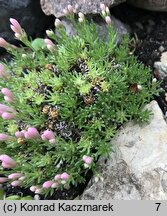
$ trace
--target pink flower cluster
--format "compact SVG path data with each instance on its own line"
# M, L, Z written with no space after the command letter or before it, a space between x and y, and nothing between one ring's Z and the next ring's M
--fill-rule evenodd
M101 3L100 6L101 11L102 9L102 14L105 19L106 23L109 25L113 24L112 23L111 18L109 15L110 13L109 9L105 4Z
M30 191L34 192L35 193L41 194L43 191L43 189L53 188L57 188L60 183L63 184L64 184L68 181L70 177L69 174L68 175L65 171L64 173L55 175L54 180L49 180L43 183L42 188L38 186L32 186L30 187Z
M54 133L50 130L47 130L43 132L41 136L42 140L45 140L43 141L48 140L51 144L55 144L55 142L56 142Z
M33 127L29 127L27 130L17 131L15 134L16 137L18 138L33 139L40 138L40 135L37 129Z
M32 139L36 139L40 138L45 141L49 141L51 144L55 144L55 142L56 142L54 133L50 130L46 130L41 134L43 135L40 135L37 129L33 127L29 127L27 130L17 131L15 134L16 137L19 138Z
M45 188L57 188L57 187L61 182L61 184L65 184L67 181L68 179L69 181L70 175L68 173L64 172L65 173L55 175L54 180L55 181L48 181L44 182L42 187Z
M16 187L16 186L20 186L25 178L22 173L13 173L9 175L7 176L9 177L0 177L0 183L4 183L10 181L11 181L11 186Z

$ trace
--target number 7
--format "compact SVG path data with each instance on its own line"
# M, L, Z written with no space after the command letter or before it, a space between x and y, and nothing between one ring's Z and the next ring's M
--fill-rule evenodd
M157 207L156 211L158 211L161 204L162 203L154 203L158 206Z

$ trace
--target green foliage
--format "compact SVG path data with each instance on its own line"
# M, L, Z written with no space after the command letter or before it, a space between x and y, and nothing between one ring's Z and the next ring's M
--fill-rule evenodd
M17 112L17 117L13 120L1 120L0 128L2 133L7 133L14 138L0 144L0 150L1 154L6 154L13 158L17 163L12 172L21 172L25 177L21 185L27 188L33 185L40 187L45 181L54 180L54 175L66 172L71 176L66 183L59 182L58 188L68 187L85 181L85 177L89 168L96 174L96 162L99 156L107 156L111 150L111 145L110 140L115 134L118 126L129 120L134 119L140 122L149 120L150 113L142 108L152 99L154 94L158 94L157 87L160 83L152 83L150 70L143 65L137 62L136 58L130 54L128 46L129 40L128 36L124 36L120 44L116 44L116 32L112 25L107 26L107 36L105 39L98 36L99 27L97 28L96 24L92 22L88 24L86 20L81 24L74 20L72 22L76 29L76 35L70 37L66 35L65 29L61 27L57 29L58 33L55 37L55 46L54 50L49 50L44 46L43 39L37 39L34 41L22 41L31 46L13 49L13 53L14 57L10 63L6 63L6 67L10 72L10 76L7 81L0 79L0 86L9 88L14 95L14 103L2 102L5 104L14 108ZM36 127L41 135L44 130L48 129L53 131L56 137L56 143L52 144L39 138L35 139L24 139L20 140L15 137L15 131L25 130L29 127ZM89 166L85 166L83 159L84 155L90 156L93 160ZM43 194L53 193L55 189L52 188L43 190ZM10 174L11 170L4 170L0 168L4 175Z

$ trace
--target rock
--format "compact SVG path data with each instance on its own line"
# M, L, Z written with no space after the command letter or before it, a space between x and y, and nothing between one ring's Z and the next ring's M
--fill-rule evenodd
M112 16L111 17L112 21L114 26L115 26L117 34L117 38L116 41L120 42L122 34L123 35L131 33L129 32L131 31L129 26L123 23L119 20ZM95 22L97 23L97 28L99 35L99 37L104 38L106 37L106 23L102 20L98 18L100 17L96 17ZM73 26L69 20L67 20L64 16L61 20L61 21L65 27L66 29L66 33L69 35L67 36L72 36L76 34L76 32ZM100 28L98 28L99 25Z
M155 62L154 65L154 66L159 72L159 74L162 79L167 76L167 52L163 52L161 55L161 58L159 62Z
M106 200L110 199L119 200L167 200L167 126L162 113L156 101L153 101L145 107L150 110L151 110L153 114L150 120L149 124L144 124L140 125L132 121L123 126L112 141L113 147L113 152L111 152L110 157L106 162L102 159L100 159L99 163L102 167L97 171L103 176L104 180L96 182L94 177L81 197L82 200L93 199L99 200L102 199Z
M90 0L86 1L80 0L44 0L40 0L41 2L41 6L46 15L54 15L55 17L59 17L64 16L63 9L65 9L69 3L70 4L76 9L76 12L81 12L85 14L96 14L100 12L100 8L99 7L101 2L102 2L109 6L114 6L126 1L127 0L103 0L105 1L97 0Z
M17 19L20 23L22 27L26 30L28 34L32 36L35 35L35 36L39 34L44 30L45 30L49 23L51 19L52 18L48 17L42 12L39 1L29 0L23 0L25 1L19 0L9 0L3 1L5 0L0 0L0 18L1 22L0 29L0 37L4 37L7 41L11 41L14 37L14 35L10 28L9 18L11 17Z
M145 9L156 11L167 11L167 0L127 0L127 2L137 7L139 7Z

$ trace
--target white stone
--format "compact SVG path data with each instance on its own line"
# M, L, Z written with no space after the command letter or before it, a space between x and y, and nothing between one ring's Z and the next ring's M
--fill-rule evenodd
M167 200L167 125L163 115L156 101L153 101L145 107L150 110L151 110L153 114L148 124L143 124L139 125L132 121L124 125L120 130L112 141L113 149L114 152L110 154L110 159L108 159L106 164L102 159L99 162L102 166L99 172L104 176L104 181L94 182L93 184L90 182L88 187L83 194L82 199L99 199L140 200Z

